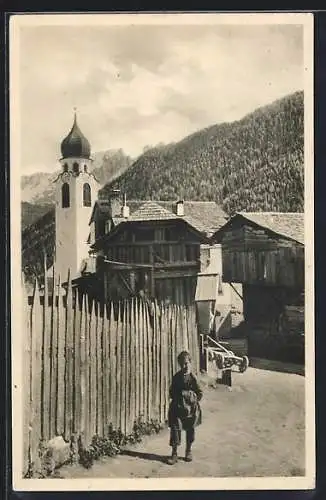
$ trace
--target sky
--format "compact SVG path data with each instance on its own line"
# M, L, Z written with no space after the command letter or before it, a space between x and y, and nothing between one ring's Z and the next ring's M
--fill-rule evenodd
M79 127L91 143L92 152L121 148L132 157L138 156L146 146L177 141L197 130L218 123L236 120L257 108L295 91L303 89L303 27L296 25L136 25L82 26L25 26L20 28L19 47L19 92L21 155L21 173L54 172L59 168L60 144L72 126L74 107L76 107Z

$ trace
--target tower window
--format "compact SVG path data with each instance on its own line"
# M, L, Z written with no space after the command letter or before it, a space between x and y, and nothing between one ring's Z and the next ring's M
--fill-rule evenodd
M86 182L83 186L83 206L90 207L91 205L91 188L89 184L87 183Z
M70 192L69 185L68 183L64 183L62 186L62 208L68 208L70 205Z
M75 173L79 173L79 165L76 161L73 165L73 172Z
M85 163L84 168L84 172L87 173L87 166Z
M63 167L63 171L66 172L68 172L68 165L66 162Z

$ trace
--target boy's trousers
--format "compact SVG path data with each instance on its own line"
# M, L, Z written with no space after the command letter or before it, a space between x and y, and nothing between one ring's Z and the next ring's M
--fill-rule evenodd
M176 424L177 425L172 425L172 426L170 430L170 446L175 447L175 446L179 446L181 443L181 429L180 425ZM187 427L186 432L186 444L190 446L194 441L195 435L195 430L193 426L191 427Z

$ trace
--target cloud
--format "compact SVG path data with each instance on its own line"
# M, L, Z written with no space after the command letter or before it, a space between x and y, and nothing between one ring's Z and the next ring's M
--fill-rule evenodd
M42 171L56 170L55 161L60 155L60 142L69 131L72 123L72 108L77 105L79 126L91 142L93 151L114 148L122 148L131 155L138 155L146 144L176 141L198 129L217 123L239 119L247 113L282 96L303 88L303 54L302 27L293 25L281 26L127 26L101 27L62 26L22 28L20 40L20 88L21 110L22 172L31 171L43 165Z

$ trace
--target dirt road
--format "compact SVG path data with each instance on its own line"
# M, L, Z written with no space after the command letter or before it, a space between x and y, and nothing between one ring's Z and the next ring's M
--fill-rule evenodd
M169 433L168 428L157 435L145 438L139 445L130 447L120 455L114 458L103 458L95 463L91 469L87 470L81 466L66 466L60 469L60 476L64 478L91 477L95 478L118 477L138 478L151 477L234 477L293 476L304 475L304 377L293 374L274 372L249 368L245 374L233 374L233 386L231 390L223 386L209 387L204 379L203 422L197 430L197 435L193 450L194 459L192 463L187 463L183 460L184 446L180 447L180 459L176 465L170 466L166 462L171 450L168 445Z

